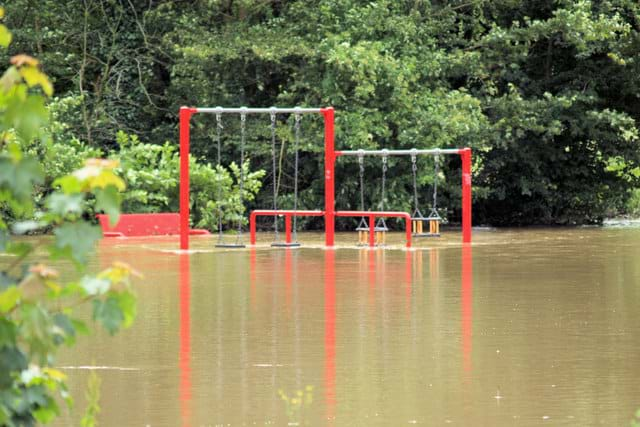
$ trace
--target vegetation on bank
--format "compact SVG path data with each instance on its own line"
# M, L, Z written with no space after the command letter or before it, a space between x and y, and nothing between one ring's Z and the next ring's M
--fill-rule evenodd
M10 58L11 66L0 75L0 255L1 262L0 273L0 426L32 426L49 422L59 415L61 401L71 406L73 400L68 391L65 374L56 368L56 356L61 347L73 346L78 336L90 333L89 324L77 312L87 305L94 320L112 334L132 323L136 313L136 299L130 287L130 279L134 272L125 264L119 262L96 274L90 274L85 270L88 257L101 233L100 228L86 220L86 204L90 199L94 209L106 212L116 222L120 213L120 191L124 190L124 181L115 173L116 161L93 159L69 173L60 169L79 167L80 159L64 164L54 158L42 161L31 149L37 140L40 147L59 153L77 149L48 143L46 97L52 96L53 88L48 77L41 71L39 61L21 53ZM71 279L44 262L68 262L76 266L75 278ZM33 241L14 236L44 229L52 231L52 239ZM6 48L13 38L6 26L0 24L0 49ZM82 425L95 425L95 400ZM51 161L52 170L45 171Z
M308 1L206 0L135 2L124 0L86 0L73 7L55 0L14 0L7 5L7 20L16 30L12 53L31 50L43 59L58 96L51 102L57 123L51 147L77 140L87 149L114 154L119 148L119 130L164 150L177 146L177 113L180 105L317 106L333 105L337 111L337 144L343 148L412 148L469 146L474 149L474 222L501 225L596 223L633 205L628 204L640 179L640 156L637 125L640 114L640 7L635 0L426 1L420 0L332 0ZM322 207L321 121L304 118L299 208L310 209ZM248 121L247 144L252 170L270 172L269 119ZM194 117L192 149L208 181L212 172L203 165L216 163L214 118ZM401 161L390 165L387 207L400 210L409 210L412 190L410 169ZM452 221L460 216L459 160L443 159L439 205L449 207ZM131 181L124 208L134 210L172 207L174 187L165 185L144 197ZM278 145L282 148L281 194L291 193L293 169L291 118L279 117ZM336 172L341 181L336 203L341 208L358 208L357 167L350 161L340 161ZM193 225L215 224L210 207L221 202L209 184L202 185L202 195L192 191L196 211L205 206ZM238 163L238 119L225 122L223 164ZM366 164L366 207L377 205L380 194L380 164ZM433 161L423 160L419 165L421 199L427 204L433 179ZM271 186L266 184L246 208L271 206ZM148 158L129 166L145 170ZM290 195L284 195L279 205L290 206ZM157 163L158 167L175 167L171 161ZM234 172L226 171L225 183Z

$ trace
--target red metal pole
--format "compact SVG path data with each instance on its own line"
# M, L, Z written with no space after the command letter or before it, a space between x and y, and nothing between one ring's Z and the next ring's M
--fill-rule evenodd
M289 214L285 214L285 242L290 244L292 239L291 234L292 230L291 217Z
M250 215L249 221L250 235L250 244L255 246L256 242L256 221L257 213L256 211L252 211Z
M196 109L182 106L179 112L179 128L180 150L180 249L185 250L189 249L189 171L190 118Z
M465 148L460 150L460 154L462 162L462 223L463 243L471 243L472 211L472 205L471 194L472 188L471 165L471 148Z
M405 220L406 224L406 246L407 248L411 248L412 242L411 224L411 220L410 218L406 218Z
M335 200L334 196L335 186L335 178L334 174L335 168L334 126L334 111L333 107L330 107L322 109L325 125L325 181L325 245L331 248L334 244L335 220Z
M369 246L374 248L375 244L375 237L374 239L375 233L375 216L370 214L369 219Z

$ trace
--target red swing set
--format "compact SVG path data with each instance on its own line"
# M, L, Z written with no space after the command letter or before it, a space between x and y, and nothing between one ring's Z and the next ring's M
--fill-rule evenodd
M272 143L275 151L275 115L280 114L294 114L296 126L296 153L295 202L294 209L284 210L278 209L276 204L277 196L274 189L274 209L253 210L249 216L250 245L256 245L256 221L259 216L274 216L274 227L277 235L277 217L285 217L285 242L276 242L271 246L300 246L296 239L296 217L323 216L325 224L325 245L333 248L335 241L335 218L340 217L361 218L359 228L360 244L367 244L372 247L384 243L386 229L385 218L399 218L405 220L406 247L411 247L412 230L415 236L436 236L439 232L439 217L434 204L431 215L425 218L415 212L413 216L406 212L388 211L383 210L384 196L384 176L388 156L411 156L414 176L414 192L416 191L415 176L416 155L460 155L462 165L462 243L471 243L471 148L454 149L368 150L335 150L334 131L334 107L318 108L246 108L225 108L221 107L205 108L181 107L179 115L180 159L180 204L179 223L166 228L165 233L151 234L180 234L180 250L189 250L189 234L207 234L202 230L189 230L190 210L189 156L190 150L190 121L194 114L216 114L218 122L218 151L220 146L221 118L223 114L235 114L241 117L241 166L244 160L245 123L247 115L266 114L271 115ZM335 164L337 159L344 156L355 156L359 159L362 175L362 160L364 156L380 156L383 160L383 186L382 209L378 211L358 210L335 210ZM297 210L297 174L299 127L300 118L306 114L321 114L324 121L324 210ZM148 214L142 221L137 216L124 214L116 228L109 228L105 215L100 218L106 236L141 235L142 231L133 233L139 226L149 230L149 224L155 221L154 216L167 214ZM236 244L226 244L222 241L221 222L219 226L220 239L217 246L228 247L245 247L241 240L242 226L239 220ZM240 188L241 197L244 178L244 168L240 167ZM429 222L430 233L422 233L423 222ZM419 212L416 196L416 211ZM172 214L172 220L178 219Z
M445 155L456 154L460 156L462 163L462 242L471 243L471 148L451 149L413 150L360 150L348 151L335 150L334 141L334 111L333 107L319 108L199 108L181 107L180 112L180 240L180 249L185 250L189 249L189 165L190 121L192 116L199 113L238 114L244 117L249 114L322 114L324 121L324 159L325 203L324 210L253 210L249 216L250 244L256 244L256 219L260 216L285 216L285 243L296 244L292 239L292 218L304 216L323 216L325 220L325 245L333 248L335 239L335 217L359 217L368 219L368 239L370 247L375 245L375 225L377 218L389 218L393 217L405 219L406 225L406 246L411 247L412 217L408 212L380 211L341 211L335 209L335 161L342 156L404 156L427 155Z

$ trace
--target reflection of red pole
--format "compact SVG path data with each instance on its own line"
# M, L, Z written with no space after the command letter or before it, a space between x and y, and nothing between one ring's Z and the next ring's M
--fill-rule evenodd
M473 305L473 272L472 247L466 243L462 248L461 297L461 315L462 321L461 325L462 339L463 365L464 371L471 372L472 368L472 349Z
M471 148L465 148L460 150L460 154L462 162L462 223L463 243L471 243L472 212L471 187L472 183L471 172Z
M335 252L330 250L325 252L325 303L324 307L325 313L325 390L326 414L330 424L332 424L335 417L336 395L335 395L336 355L336 344L335 340L336 318L335 295Z
M256 293L256 248L250 248L249 253L249 273L250 289L249 291L250 307L253 311L255 308L256 300L255 302L256 297L255 293Z
M407 313L410 313L410 309L411 305L410 305L412 293L412 259L413 253L410 251L406 251L405 260L405 280L406 284L405 291L406 303L406 307Z
M182 422L183 427L190 427L191 410L190 406L191 398L190 359L190 262L189 255L185 254L179 254L179 272L180 338L179 360L180 378L180 395Z
M288 315L291 308L291 295L293 280L292 254L292 250L286 247L285 252L284 272L285 292L285 299Z

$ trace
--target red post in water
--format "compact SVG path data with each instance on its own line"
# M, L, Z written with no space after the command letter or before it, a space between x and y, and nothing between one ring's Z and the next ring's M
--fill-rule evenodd
M471 148L464 148L459 151L462 163L462 223L463 243L471 243L472 213L472 207L471 190L472 186L471 167Z
M335 220L335 199L334 195L335 187L335 158L334 135L334 111L333 107L329 107L322 109L325 125L325 132L324 136L325 140L325 172L324 176L325 182L325 245L331 248L334 244Z
M369 217L369 246L374 248L375 244L375 216L371 215Z
M292 232L291 215L286 214L285 217L285 242L287 243L291 243L292 241Z
M195 109L184 106L180 108L179 117L180 162L180 250L189 250L189 169L190 119L192 114L195 113Z
M411 230L411 219L406 217L405 222L405 233L406 243L406 247L409 248L411 247L411 241L412 237Z
M257 214L256 211L252 211L250 215L249 225L250 231L250 244L255 246L256 242L256 218Z

